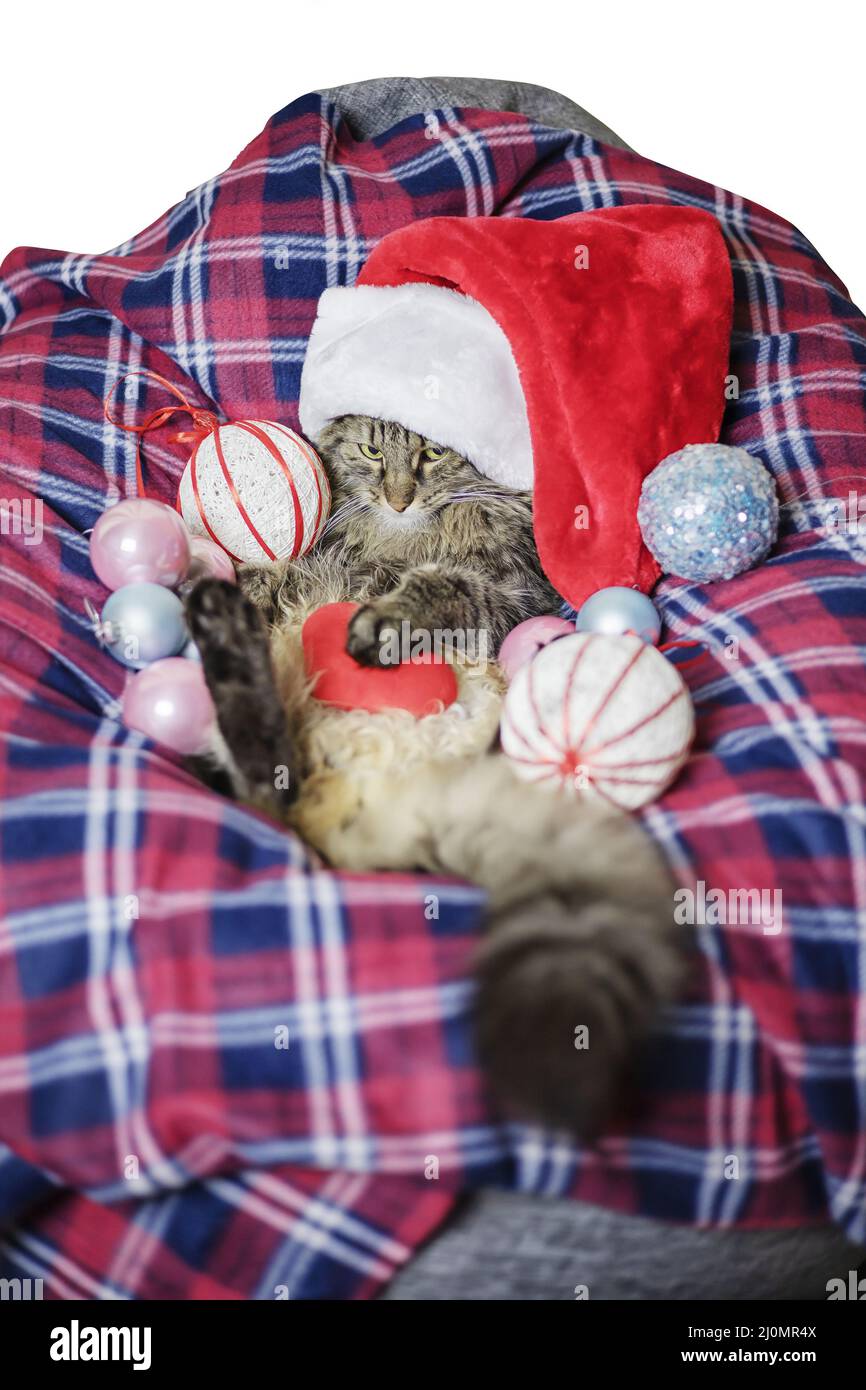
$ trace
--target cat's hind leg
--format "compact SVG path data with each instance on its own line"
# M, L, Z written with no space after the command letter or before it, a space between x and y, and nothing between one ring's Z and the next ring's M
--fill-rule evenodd
M218 732L209 761L227 777L234 796L277 815L288 808L298 792L297 757L273 672L267 627L258 609L238 587L221 579L202 579L187 595L186 612L189 629L201 656L206 681L215 706Z

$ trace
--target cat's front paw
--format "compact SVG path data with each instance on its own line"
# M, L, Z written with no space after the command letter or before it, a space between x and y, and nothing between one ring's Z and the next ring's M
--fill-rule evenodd
M402 630L402 623L407 620L407 615L401 613L392 599L385 597L362 606L350 621L347 635L346 650L359 664L370 667L387 667L399 660L399 643Z

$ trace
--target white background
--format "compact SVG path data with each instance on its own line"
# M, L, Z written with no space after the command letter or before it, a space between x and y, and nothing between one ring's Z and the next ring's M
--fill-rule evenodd
M855 301L866 307L863 75L866 7L858 0L708 2L585 0L501 0L485 4L464 0L300 0L193 3L13 0L0 17L3 70L0 82L0 258L17 243L96 253L129 238L202 180L222 170L275 111L309 90L372 76L444 74L515 78L554 87L586 107L643 154L756 200L797 224L846 283Z

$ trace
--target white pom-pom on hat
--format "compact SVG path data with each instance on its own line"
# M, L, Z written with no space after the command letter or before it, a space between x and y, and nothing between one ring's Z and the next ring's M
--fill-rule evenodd
M634 635L575 634L550 643L516 673L505 699L501 725L502 748L521 778L599 796L625 810L635 810L656 798L672 781L686 759L694 736L694 714L689 691L676 667L660 652Z

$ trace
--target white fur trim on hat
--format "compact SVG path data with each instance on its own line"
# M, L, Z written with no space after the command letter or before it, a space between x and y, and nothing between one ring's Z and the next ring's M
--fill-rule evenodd
M302 432L314 442L327 422L345 414L363 414L395 422L463 455L485 476L514 488L531 489L533 480L532 455L525 400L513 354L505 334L487 310L476 301L444 286L410 282L399 286L329 287L321 296L304 363L300 389L299 413Z

